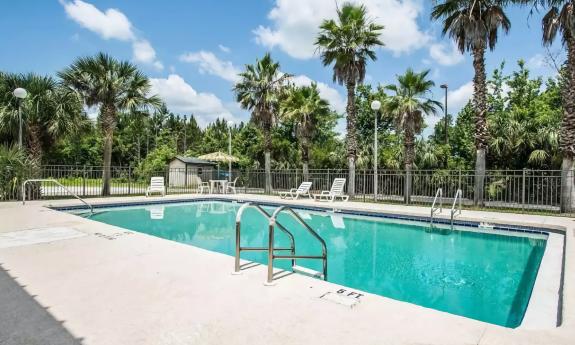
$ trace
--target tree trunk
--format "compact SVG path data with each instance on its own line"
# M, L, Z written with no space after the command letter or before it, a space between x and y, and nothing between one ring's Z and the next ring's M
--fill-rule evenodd
M271 175L271 155L272 143L271 122L266 121L263 125L264 143L264 152L265 160L264 164L265 170L265 193L269 194L272 192Z
M303 175L304 181L309 181L309 151L310 147L309 142L310 142L309 138L308 138L304 136L302 139L301 147L302 151L302 161Z
M404 122L404 165L405 169L406 177L404 188L404 200L407 205L411 202L412 188L412 173L413 163L415 159L415 126L413 117L410 113L407 118Z
M356 123L355 102L355 80L351 80L346 83L347 91L347 105L346 109L347 115L347 144L348 166L348 186L347 193L352 199L355 194L355 163L357 151Z
M486 86L485 63L484 59L485 47L480 46L473 49L473 64L475 72L474 81L474 92L473 101L475 116L475 138L476 152L475 177L474 200L475 205L483 206L484 202L483 198L484 194L484 185L486 164L485 159L485 153L488 142L488 135L486 117L486 112L487 105L486 96L487 90Z
M567 69L566 84L562 94L563 112L564 110L560 133L560 141L559 146L563 157L561 175L561 212L566 213L572 213L575 209L575 192L573 189L574 176L573 163L573 158L575 155L575 40L566 34L565 39L567 46Z
M29 174L28 178L43 178L41 169L41 165L43 154L43 150L41 136L42 129L38 123L30 123L28 128L26 141L28 149L28 154L32 163L28 172ZM33 182L26 185L26 200L37 200L42 198L41 182Z
M29 155L32 161L37 165L41 165L43 155L43 151L41 139L41 129L39 124L35 123L30 123L29 125L27 142L29 150Z
M116 108L112 105L102 105L102 119L101 123L103 135L104 143L103 166L103 177L102 196L109 196L111 193L110 182L111 184L111 160L113 140L113 136L116 125Z

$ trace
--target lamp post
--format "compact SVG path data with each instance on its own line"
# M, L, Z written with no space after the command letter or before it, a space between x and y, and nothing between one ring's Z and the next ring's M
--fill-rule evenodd
M228 162L228 181L231 182L232 168L231 156L232 154L232 141L231 143L232 138L231 129L234 124L233 121L229 121L227 122L228 128L228 154L230 155L230 159Z
M447 104L448 90L448 86L447 84L444 84L440 85L440 87L445 90L444 109L444 119L445 125L444 123L445 129L445 144L448 144L448 116Z
M377 201L378 185L377 175L378 157L378 124L377 120L378 116L378 112L381 107L381 102L377 100L371 101L371 109L375 111L374 118L374 160L373 165L374 179L373 183L374 193L374 201Z
M22 126L23 128L22 117L21 104L23 100L27 97L27 91L23 88L16 88L13 92L14 97L18 98L18 119L19 123L18 142L18 146L20 150L23 148L22 133Z

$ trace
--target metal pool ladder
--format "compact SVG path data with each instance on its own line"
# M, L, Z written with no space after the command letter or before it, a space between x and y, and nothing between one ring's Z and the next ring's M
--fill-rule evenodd
M69 194L73 196L84 204L89 207L90 211L92 214L94 213L93 206L66 187L59 182L53 179L29 179L24 181L21 188L22 196L22 200L23 206L25 203L25 198L26 196L25 191L25 187L27 183L32 182L50 182L54 183L62 188Z
M442 205L443 201L442 188L438 188L435 195L430 212L430 223L433 224L433 217L439 209L439 213L443 212L442 211ZM436 203L439 198L439 207L436 207Z
M327 280L327 248L324 240L291 208L286 206L282 206L275 210L271 215L258 204L248 202L241 206L236 216L236 235L235 258L235 265L234 274L240 274L240 255L242 251L261 251L268 252L268 264L266 285L273 285L273 261L277 259L286 259L292 261L292 271ZM268 220L268 247L241 247L241 218L244 211L250 207L255 209ZM280 213L286 213L290 215L299 223L321 244L322 250L322 255L295 255L295 239L292 233L284 226L278 222L277 218ZM290 238L290 247L284 248L278 248L274 247L275 233L275 225ZM322 260L323 266L322 272L320 272L297 265L296 259L315 259ZM289 255L279 255L275 252L289 252Z
M453 221L455 216L457 215L461 215L462 197L462 190L458 189L455 195L451 209L450 215L451 217L451 225L453 225ZM458 205L458 208L456 208L456 205Z

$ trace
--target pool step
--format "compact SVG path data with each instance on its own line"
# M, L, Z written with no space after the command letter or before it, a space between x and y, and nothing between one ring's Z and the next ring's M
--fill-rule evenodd
M307 268L302 266L296 265L292 266L292 268L294 272L310 276L317 278L323 279L323 273L318 271Z

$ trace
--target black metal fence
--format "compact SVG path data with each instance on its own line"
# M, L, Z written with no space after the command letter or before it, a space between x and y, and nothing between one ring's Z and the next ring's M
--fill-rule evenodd
M457 170L417 170L412 172L412 184L411 195L407 198L405 194L406 173L402 171L393 171L385 170L377 172L377 190L374 189L375 182L373 170L356 170L354 201L404 203L408 200L410 204L430 205L438 188L442 188L445 203L451 202L458 189L462 190L462 200L464 205L477 208L561 214L561 172L557 170L525 170L502 171L492 170L486 172L484 186L482 192L483 205L474 205L475 192L474 187L475 176L473 171ZM111 167L110 196L144 195L152 176L164 176L168 194L195 193L202 182L228 179L228 169L203 169L199 168L177 169L165 169L158 171L142 173L130 167ZM51 165L33 169L11 180L0 182L6 185L0 187L0 200L21 200L21 192L19 187L25 179L34 178L56 180L81 197L102 197L103 171L102 166L73 166ZM312 192L329 190L334 178L348 178L348 170L324 169L312 169L306 179L300 169L272 170L271 177L272 194L295 188L305 180L312 182ZM265 170L261 170L233 170L231 180L237 179L237 190L242 193L265 194ZM26 192L26 199L43 199L68 197L67 192L55 184L39 182L30 185Z

